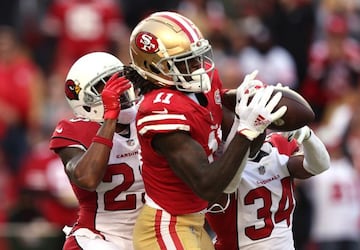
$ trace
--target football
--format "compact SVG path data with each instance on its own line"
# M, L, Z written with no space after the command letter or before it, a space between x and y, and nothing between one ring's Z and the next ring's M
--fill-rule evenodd
M283 117L277 120L270 124L268 128L275 131L289 131L298 129L312 122L315 118L315 114L310 105L300 94L293 90L289 88L285 87L275 87L274 94L280 91L282 92L282 97L279 103L274 110L276 110L282 106L287 106L287 110Z

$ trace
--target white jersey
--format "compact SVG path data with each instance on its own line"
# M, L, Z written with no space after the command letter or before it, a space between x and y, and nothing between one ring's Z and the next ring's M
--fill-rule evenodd
M96 189L98 206L95 219L97 223L97 230L101 231L109 239L113 242L117 242L117 236L121 235L121 238L125 238L132 241L132 232L134 224L140 209L143 203L144 189L140 174L138 154L138 149L139 145L131 140L114 133L113 144L109 160L109 169L100 184Z
M224 214L220 213L207 215L207 219L217 235L216 244L216 249L223 250L290 250L294 249L294 245L292 229L293 212L295 207L294 188L294 184L287 168L287 164L289 156L298 151L298 146L293 142L289 143L285 138L278 134L273 134L269 140L263 144L262 148L254 158L249 159L243 171L240 183L235 195L231 195L231 202Z
M243 172L242 177L238 191L237 203L239 212L237 218L239 240L238 238L239 248L246 250L255 249L262 250L266 249L277 250L289 250L294 249L294 245L292 231L292 220L295 203L293 182L287 168L288 156L279 153L277 148L273 147L270 143L265 143L258 155L255 159L249 160Z
M144 188L140 172L139 153L139 146L136 133L135 125L131 123L130 132L130 137L126 137L115 133L113 139L113 146L111 151L107 170L101 182L94 193L80 188L72 183L73 190L79 202L79 216L69 235L84 236L92 238L96 235L113 243L120 249L132 249L132 233L136 218L143 204L144 194ZM85 151L89 146L93 137L101 126L97 123L76 119L78 120L61 121L55 130L50 143L50 148L53 149L65 147L82 147Z

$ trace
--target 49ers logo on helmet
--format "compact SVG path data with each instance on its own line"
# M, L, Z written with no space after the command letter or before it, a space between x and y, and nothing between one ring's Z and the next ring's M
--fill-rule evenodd
M65 84L65 93L66 97L70 100L79 100L79 93L81 89L79 85L77 84L72 80L67 80Z
M135 42L137 47L141 50L147 53L156 53L158 50L159 46L157 40L157 39L153 34L146 32L140 32L140 33L136 35L136 37Z

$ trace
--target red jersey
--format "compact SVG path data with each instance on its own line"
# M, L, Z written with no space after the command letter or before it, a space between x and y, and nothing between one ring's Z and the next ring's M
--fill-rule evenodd
M6 64L0 63L0 102L12 107L19 115L22 122L27 123L30 115L32 105L31 94L30 94L34 84L34 80L36 80L39 74L39 70L34 62L28 58L24 56L19 56L13 60L11 64ZM7 124L0 119L0 139L6 131Z
M172 215L177 215L198 212L206 208L209 203L197 196L188 185L173 172L165 158L157 153L152 147L151 142L155 135L163 133L170 133L176 131L184 131L188 133L202 146L206 153L210 162L214 161L214 154L217 149L222 137L221 130L222 115L221 96L222 84L215 71L211 90L204 94L207 101L207 105L203 106L198 103L194 93L187 93L176 90L165 88L154 90L144 95L144 99L141 101L136 121L139 141L141 146L142 172L146 193L155 203Z

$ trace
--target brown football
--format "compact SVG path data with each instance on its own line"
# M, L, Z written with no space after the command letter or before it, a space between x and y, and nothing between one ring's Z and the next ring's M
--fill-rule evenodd
M275 87L274 94L281 90L282 94L282 97L279 103L274 110L276 110L283 105L287 106L287 110L283 117L277 120L270 124L268 128L272 130L279 131L288 131L295 130L309 124L315 119L315 115L310 105L300 94L293 90L288 88L282 87Z

